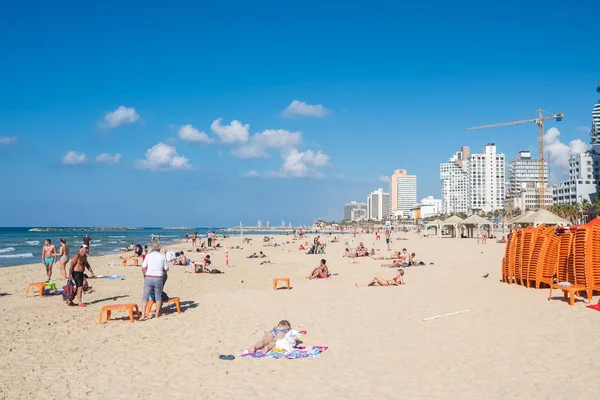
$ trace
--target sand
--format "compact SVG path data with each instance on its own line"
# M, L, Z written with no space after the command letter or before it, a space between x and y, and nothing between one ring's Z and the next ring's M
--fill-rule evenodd
M90 280L95 292L84 297L88 308L67 307L60 297L25 297L26 283L44 280L44 267L40 264L0 269L1 345L0 398L146 399L160 397L166 399L301 399L395 399L399 398L530 399L595 398L600 387L600 374L597 359L600 349L595 333L600 331L600 314L579 302L572 308L556 294L556 300L547 301L548 292L499 283L503 245L490 242L478 246L474 240L422 238L409 233L408 240L393 241L393 249L408 248L429 265L405 269L406 286L357 288L354 283L366 283L376 275L391 279L396 270L380 268L381 262L362 257L355 265L342 257L345 240L354 245L360 240L386 254L384 241L374 242L374 235L344 236L341 243L328 245L327 255L306 255L298 249L300 241L279 247L264 247L257 236L251 245L243 245L238 237L219 241L227 246L240 244L244 250L229 250L230 267L225 266L225 250L212 251L213 267L225 271L224 275L183 274L184 267L171 267L165 292L182 299L182 315L175 314L172 305L161 318L130 324L120 312L108 323L97 324L101 306L117 303L140 303L143 283L139 267L108 267L108 263L118 263L118 255L90 258L96 274L127 276L124 281ZM295 328L308 330L304 344L329 346L329 350L311 360L242 359L237 356L282 319L288 319ZM327 280L309 281L304 278L323 256L332 270L339 275ZM290 277L293 290L272 290L272 278ZM274 265L259 265L261 259L247 259L246 255L263 250ZM466 313L428 322L422 318L468 309ZM234 354L235 361L220 361L219 354ZM177 244L172 249L191 248L189 244ZM201 260L201 254L190 253L193 260ZM275 237L278 244L292 237Z

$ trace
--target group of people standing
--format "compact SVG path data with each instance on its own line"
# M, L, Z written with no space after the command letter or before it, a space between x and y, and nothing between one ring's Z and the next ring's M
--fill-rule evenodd
M48 280L49 283L52 278L52 270L57 258L59 262L61 279L62 280L72 281L76 288L76 293L79 307L86 307L82 300L82 296L85 279L85 269L88 269L92 277L95 275L87 259L91 242L90 236L86 232L79 250L72 258L68 276L66 272L66 267L70 257L70 248L65 237L60 239L60 250L57 252L56 246L51 243L51 239L46 239L42 251L42 263L45 267ZM69 305L74 305L71 301Z

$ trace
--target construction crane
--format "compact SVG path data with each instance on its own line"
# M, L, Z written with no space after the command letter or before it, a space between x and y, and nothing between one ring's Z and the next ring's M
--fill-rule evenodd
M543 116L544 111L540 109L537 109L538 117L536 118L517 121L487 125L469 128L465 130L472 130L490 128L505 126L516 125L527 123L535 123L538 127L538 140L539 162L539 171L538 184L539 196L538 200L539 208L544 208L545 204L544 197L545 199L545 182L544 178L545 174L544 167L544 121L549 120L555 120L559 123L565 115L563 113ZM510 201L511 217L512 215L512 195Z

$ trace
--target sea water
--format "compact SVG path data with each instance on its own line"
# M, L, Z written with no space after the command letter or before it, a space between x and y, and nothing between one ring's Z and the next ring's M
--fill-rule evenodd
M131 242L145 246L150 244L152 234L161 236L161 245L167 246L178 240L184 240L186 231L192 236L193 232L198 232L200 237L205 237L208 230L216 230L212 228L196 228L188 230L176 230L157 228L145 228L138 230L120 231L62 231L40 232L29 231L33 228L0 228L0 267L36 263L41 263L41 254L45 239L50 239L59 253L60 247L60 238L65 237L70 248L71 257L78 251L85 233L89 233L91 240L90 254L94 256L119 253L121 248L127 248Z

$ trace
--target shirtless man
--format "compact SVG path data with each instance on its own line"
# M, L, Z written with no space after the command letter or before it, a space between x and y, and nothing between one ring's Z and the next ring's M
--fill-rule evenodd
M192 247L194 247L195 249L198 235L197 231L193 233L192 238Z
M82 301L82 296L84 281L84 272L86 268L90 271L92 277L95 275L87 259L87 246L83 245L78 252L71 261L70 275L76 287L76 293L79 304L79 307L87 307Z
M53 265L55 260L56 249L55 245L52 245L50 239L45 239L44 246L42 250L42 263L46 269L48 280L49 281L51 280L52 270Z

